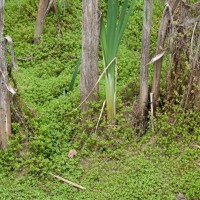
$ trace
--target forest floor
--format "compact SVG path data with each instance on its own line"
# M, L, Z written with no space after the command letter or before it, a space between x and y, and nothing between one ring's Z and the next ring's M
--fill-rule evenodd
M77 77L73 92L67 92L75 66L81 54L81 0L68 1L64 11L61 6L57 17L52 11L47 16L42 41L37 45L32 44L37 11L37 0L23 0L17 1L7 0L5 12L5 35L9 35L13 38L15 53L17 58L18 70L13 72L13 76L17 84L17 100L13 106L28 124L22 126L13 108L12 116L17 120L12 125L13 135L11 139L9 149L0 152L0 200L23 200L27 199L40 200L127 200L176 200L180 191L189 200L200 200L200 171L199 160L200 150L198 146L200 142L200 116L199 111L193 110L186 112L176 105L170 105L168 109L163 108L156 116L153 132L150 127L145 135L139 137L132 124L133 102L137 99L139 88L139 75L142 29L143 1L138 1L135 7L120 47L118 62L117 125L109 128L104 112L96 134L94 132L104 97L104 79L100 83L100 102L94 103L88 113L82 114L78 111L71 113L71 111L79 105L79 76ZM158 1L155 5L152 30L151 55L154 55L160 18L162 14L163 4ZM87 190L80 190L53 177L52 173L83 186ZM71 149L76 149L77 156L69 159L68 154ZM102 57L100 53L100 72L103 68ZM102 7L104 12L107 4L102 0ZM168 70L165 61L163 73ZM166 83L164 74L161 84ZM152 76L152 67L150 67L150 76Z
M190 158L187 158L186 153L200 151L197 147L193 147L192 151L188 151L187 147L182 149L183 155L165 155L163 148L156 147L152 139L150 141L139 146L136 152L134 145L129 144L124 150L116 151L111 154L104 153L104 156L94 152L92 156L81 158L79 158L80 162L79 165L82 165L82 175L77 179L71 180L87 188L85 190L81 190L53 178L48 174L41 180L39 175L38 177L24 176L16 178L12 173L1 174L0 199L10 200L11 199L41 199L76 200L85 199L92 200L110 199L112 200L117 199L121 200L126 199L144 199L153 200L157 199L176 200L179 192L187 196L189 199L198 200L200 195L199 188L200 184L198 163ZM69 179L64 174L63 178ZM172 150L174 152L175 145ZM80 173L78 169L76 173ZM57 174L61 176L63 174Z

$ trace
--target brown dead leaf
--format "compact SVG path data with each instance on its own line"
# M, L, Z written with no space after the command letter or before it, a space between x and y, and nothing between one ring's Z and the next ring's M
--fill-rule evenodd
M68 156L70 158L72 158L76 156L77 155L77 151L74 149L73 149L69 151Z

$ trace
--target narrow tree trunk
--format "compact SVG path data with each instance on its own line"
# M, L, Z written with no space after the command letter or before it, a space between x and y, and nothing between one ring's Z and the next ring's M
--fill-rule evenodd
M195 93L195 105L200 111L200 28L197 29L198 39L196 40L196 44L197 44L195 56L193 57L194 67L193 65L193 70L196 71L194 79L197 81L195 81L196 83L196 88L197 86Z
M143 25L143 29L142 46L142 50L141 54L142 54L140 70L140 108L143 116L145 113L145 112L148 100L148 65L147 65L149 61L150 42L151 32L152 16L153 4L153 0L145 0L144 3L144 8Z
M158 37L156 53L157 56L159 54L163 52L165 41L167 36L167 32L169 24L171 18L169 10L170 9L172 14L173 14L178 5L181 1L182 0L172 0L169 2L169 8L167 4L166 6L163 13L162 19L159 30ZM155 62L154 66L154 70L152 88L152 92L154 96L154 107L155 109L158 102L160 86L161 71L162 65L162 58L159 59L159 60Z
M195 105L200 111L200 77L198 77L197 86L197 88L195 96Z
M8 146L8 142L9 136L11 133L11 120L10 105L9 92L7 88L7 84L8 80L7 75L6 56L5 54L6 54L5 40L3 36L4 28L4 0L0 0L0 148L4 149Z
M41 36L43 32L44 24L46 16L47 9L49 4L50 0L40 0L38 8L38 12L37 17L35 30L34 37L34 42L35 44L39 42L40 36Z
M83 0L82 3L83 14L82 17L82 55L81 76L80 90L81 94L81 103L86 98L91 91L98 79L98 54L99 46L100 24L100 5L99 0ZM87 102L93 100L97 100L98 98L98 85L97 85L89 97ZM88 109L88 105L84 103L81 107L82 111L86 111Z

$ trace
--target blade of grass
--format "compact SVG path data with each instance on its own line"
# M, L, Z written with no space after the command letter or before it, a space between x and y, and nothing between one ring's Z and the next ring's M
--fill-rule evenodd
M69 86L69 90L67 91L73 91L74 86L77 75L81 64L81 62L82 54L79 58L79 59L75 67L71 81Z

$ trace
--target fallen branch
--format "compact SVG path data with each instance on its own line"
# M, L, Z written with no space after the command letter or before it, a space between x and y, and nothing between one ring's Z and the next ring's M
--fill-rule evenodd
M32 57L24 58L16 57L15 56L16 60L25 61L30 61L28 60L32 61L33 57L31 56Z
M52 176L68 184L83 190L87 189L84 187L82 187L82 186L72 182L61 177L53 174L51 174Z
M200 149L200 146L198 145L193 145L191 146L196 147Z

